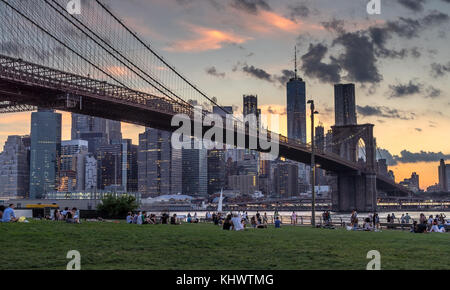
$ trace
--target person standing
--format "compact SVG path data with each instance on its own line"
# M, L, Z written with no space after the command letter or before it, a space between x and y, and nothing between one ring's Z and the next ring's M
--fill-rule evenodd
M292 212L291 219L291 224L295 225L297 222L297 216L295 212Z
M408 213L406 213L405 217L405 221L408 225L409 223L411 218Z

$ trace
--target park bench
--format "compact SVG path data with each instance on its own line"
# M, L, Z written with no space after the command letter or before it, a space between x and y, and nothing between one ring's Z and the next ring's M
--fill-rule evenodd
M404 223L380 223L381 228L394 229L409 230L411 228L412 224Z

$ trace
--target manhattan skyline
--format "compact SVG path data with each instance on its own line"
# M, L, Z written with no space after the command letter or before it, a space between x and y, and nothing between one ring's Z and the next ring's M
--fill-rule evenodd
M423 1L416 5L406 5L407 1L394 1L383 3L381 15L369 16L365 11L366 2L342 1L342 7L327 6L328 1L225 1L203 0L144 1L132 0L133 5L126 5L120 1L109 1L110 6L135 30L174 65L210 95L216 97L222 105L236 106L242 111L242 94L257 94L262 113L277 113L281 115L281 133L286 135L286 83L293 70L293 46L298 45L299 75L306 83L306 97L315 99L319 113L318 117L327 130L334 122L333 84L352 82L356 84L358 123L374 123L378 146L398 156L395 160L398 164L393 167L398 182L415 171L420 175L422 189L437 182L437 168L440 158L450 158L450 138L444 135L450 128L450 90L446 84L450 67L450 53L447 49L450 5L443 0ZM4 144L7 136L30 134L30 113L7 114L0 121L0 144ZM138 135L144 128L124 123L123 130L124 138L131 138L137 145ZM70 114L63 113L62 140L70 140ZM423 151L434 153L410 154Z

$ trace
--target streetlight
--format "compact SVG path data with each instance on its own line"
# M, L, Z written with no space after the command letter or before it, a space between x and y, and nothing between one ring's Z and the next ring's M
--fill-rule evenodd
M315 109L314 101L312 100L308 100L307 104L310 104L311 116L311 175L312 197L312 213L311 224L314 228L315 226L315 153L314 151L315 145L314 128L315 130L314 121L314 116L315 114L319 114Z

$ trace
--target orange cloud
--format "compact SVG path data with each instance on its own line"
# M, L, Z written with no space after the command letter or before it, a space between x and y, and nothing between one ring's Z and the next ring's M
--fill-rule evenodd
M245 42L251 38L249 38L240 36L231 32L222 31L220 30L202 27L195 26L191 26L191 31L198 36L197 38L188 40L181 40L175 42L170 46L165 49L169 51L182 52L200 52L210 50L216 50L222 48L224 44L231 43L236 44L240 44Z
M267 11L261 11L260 15L259 15L263 22L284 31L291 32L297 32L299 29L301 24L293 21L287 18L281 16L273 12Z
M123 76L127 74L128 72L128 68L121 66L110 66L106 68L106 72L107 71L113 75L116 76Z

